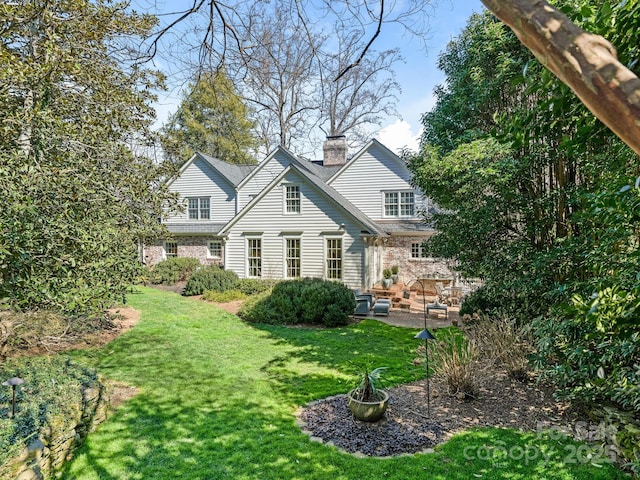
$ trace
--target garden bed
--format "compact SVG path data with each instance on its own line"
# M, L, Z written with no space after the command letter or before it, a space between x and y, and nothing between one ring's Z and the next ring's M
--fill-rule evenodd
M532 383L523 383L509 379L505 374L497 373L481 387L479 397L472 401L462 401L448 394L446 386L436 378L430 380L431 399L430 406L430 419L428 415L425 380L389 389L390 401L384 420L371 424L354 420L347 406L345 395L339 395L311 403L299 411L298 418L301 428L313 437L326 443L330 443L347 452L375 456L388 456L425 451L445 441L455 434L473 427L506 427L527 431L537 431L552 426L570 432L576 420L576 414L570 411L566 404L554 401L549 391Z

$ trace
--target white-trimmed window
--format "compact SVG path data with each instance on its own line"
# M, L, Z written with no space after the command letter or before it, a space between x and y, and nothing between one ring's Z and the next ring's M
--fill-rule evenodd
M213 258L222 258L222 241L218 240L213 240L215 241L209 241L208 244L208 257Z
M412 243L411 246L411 258L414 259L426 258L427 254L423 247L423 243Z
M326 238L326 249L325 253L326 257L326 278L329 280L342 280L343 272L343 259L342 238Z
M247 271L248 277L252 277L257 278L261 277L262 265L262 251L261 238L247 238Z
M164 250L164 257L166 258L177 257L178 244L174 241L165 241L163 246Z
M384 197L384 208L385 216L389 217L392 216L398 216L398 210L399 212L398 203L398 192L385 192Z
M210 220L210 197L187 197L188 211L188 220Z
M413 191L402 191L398 192L384 192L384 217L407 217L414 216L415 210L415 197Z
M404 192L399 192L400 196L400 216L413 216L415 208L414 191L406 191Z
M286 238L285 241L286 273L286 278L301 278L301 238Z
M300 189L299 185L288 184L284 186L284 191L285 213L291 214L292 213L301 213L301 198Z

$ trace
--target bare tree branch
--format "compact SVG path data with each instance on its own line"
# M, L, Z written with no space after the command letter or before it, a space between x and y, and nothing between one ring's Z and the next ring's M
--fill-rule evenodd
M357 60L348 66L340 72L337 76L334 81L338 81L342 77L350 70L358 65L367 53L374 42L381 32L384 13L384 0L380 0L380 14L378 18L378 24L376 30L365 47L361 52Z
M206 1L212 1L210 0L199 0L201 1L194 0L193 5L191 9L180 12L173 13L169 15L180 14L180 16L165 27L155 34L154 38L149 48L151 56L156 56L158 49L158 44L161 38L168 32L173 29L177 25L182 22L190 16L198 12L199 10Z

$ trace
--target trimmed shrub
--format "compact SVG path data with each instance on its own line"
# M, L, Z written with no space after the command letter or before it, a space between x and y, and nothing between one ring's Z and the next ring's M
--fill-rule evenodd
M180 281L188 280L190 277L201 265L198 259L187 257L173 257L156 264L150 271L149 280L154 284L172 285Z
M283 281L276 284L270 294L266 293L246 302L238 313L240 317L249 322L256 323L281 324L311 324L331 327L349 324L351 314L355 307L355 299L352 291L344 285L335 282L306 278L308 279Z
M218 266L211 266L201 268L194 273L189 279L185 287L184 296L202 295L206 291L210 290L218 292L222 292L234 289L238 278L237 274L232 271L224 269Z
M249 297L242 305L237 314L243 320L250 323L268 323L263 320L271 316L268 307L268 303L271 292L267 291ZM270 322L273 324L279 324L275 322Z
M202 299L207 301L219 303L225 303L240 300L245 300L248 296L244 293L238 290L228 290L224 292L219 292L208 290L203 294Z

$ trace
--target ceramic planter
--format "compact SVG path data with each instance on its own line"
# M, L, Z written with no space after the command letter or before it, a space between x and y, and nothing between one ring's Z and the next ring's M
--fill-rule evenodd
M383 390L377 390L381 397L380 400L372 402L362 402L352 397L353 390L347 394L348 407L356 419L367 422L375 422L381 419L386 411L388 404L389 397L387 392Z

